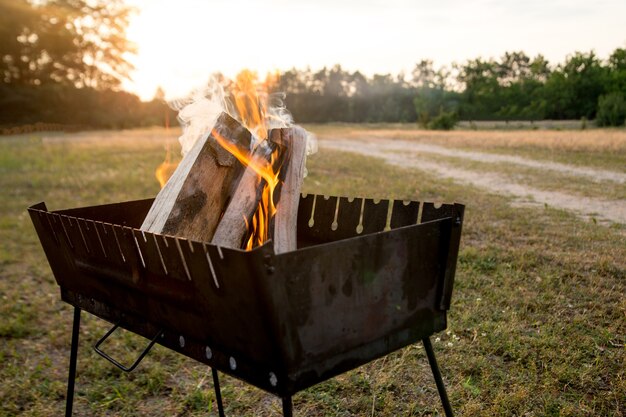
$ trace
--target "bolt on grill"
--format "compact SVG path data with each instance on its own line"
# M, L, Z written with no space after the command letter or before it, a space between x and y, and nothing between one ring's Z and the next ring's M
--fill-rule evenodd
M212 367L219 412L223 415L217 369L282 398L284 415L292 414L291 396L297 392L419 340L424 343L447 416L452 414L428 337L446 328L463 220L464 205L422 202L302 195L298 211L298 250L276 255L270 242L250 251L221 248L214 245L138 230L152 203L152 199L48 212L44 202L32 206L28 210L64 300L75 308L66 411L71 416L80 312L84 310L115 325L95 346L96 351L126 372L135 368L155 342ZM132 366L123 366L100 349L100 345L119 326L152 341Z

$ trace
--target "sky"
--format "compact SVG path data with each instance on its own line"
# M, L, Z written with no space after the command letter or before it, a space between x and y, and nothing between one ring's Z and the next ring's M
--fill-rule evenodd
M541 53L553 64L561 62L574 51L594 51L604 60L618 47L626 48L626 0L620 0L497 0L413 0L303 0L299 1L277 0L244 1L240 0L126 0L139 11L132 19L127 32L128 36L138 46L138 53L130 59L136 69L123 87L148 101L161 85L168 99L179 97L206 83L210 74L218 71L232 77L244 67L263 73L270 71L310 67L314 70L337 64L350 71L358 70L366 74L410 72L416 63L423 59L432 59L436 67L478 57L498 58L508 51L524 50L530 57Z

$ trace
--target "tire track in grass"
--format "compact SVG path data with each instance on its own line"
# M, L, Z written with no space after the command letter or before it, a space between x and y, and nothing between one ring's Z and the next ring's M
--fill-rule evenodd
M626 200L609 200L579 196L555 191L546 191L508 180L502 176L491 172L481 172L459 168L446 164L431 161L409 154L415 150L413 146L405 147L394 145L397 141L380 140L376 143L360 141L342 140L324 140L319 142L323 148L356 153L363 155L382 159L391 165L428 171L442 178L452 179L456 182L472 185L497 194L512 196L514 205L535 206L542 206L546 205L572 212L583 218L594 218L601 221L626 224ZM470 154L480 154L478 151ZM408 142L412 145L417 144ZM488 154L484 156L493 156Z
M365 143L377 149L385 151L392 151L407 152L405 151L428 153L480 162L491 163L506 163L544 170L548 170L579 177L585 177L597 182L608 181L622 184L626 184L626 173L571 165L557 162L536 160L528 158L512 155L500 154L454 149L438 145L410 141L398 140L389 140L376 138L369 141L360 141L339 139L342 143L349 144L356 147L361 146Z

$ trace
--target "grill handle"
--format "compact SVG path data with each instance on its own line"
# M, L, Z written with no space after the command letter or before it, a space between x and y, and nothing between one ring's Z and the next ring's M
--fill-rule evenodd
M157 338L163 333L160 329L147 346L131 366L127 367L123 365L100 349L100 346L120 325L119 321L101 338L98 341L93 347L96 352L101 356L120 369L125 372L130 372L136 368L143 359L148 353L156 342Z

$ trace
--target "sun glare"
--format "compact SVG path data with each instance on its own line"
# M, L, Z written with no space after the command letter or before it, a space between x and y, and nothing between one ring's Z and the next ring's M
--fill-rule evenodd
M539 3L534 6L507 4L495 8L488 2L468 3L457 0L440 3L411 2L396 0L363 2L355 0L336 2L305 0L297 2L282 0L220 0L214 1L192 0L126 0L139 10L128 28L128 37L138 45L138 54L130 59L136 67L131 80L125 83L124 88L139 94L144 99L151 99L159 85L165 90L167 98L178 97L205 83L211 73L220 72L232 78L243 68L255 70L262 76L268 71L310 67L316 69L337 64L350 71L358 70L366 74L409 72L420 59L432 59L437 66L479 57L498 57L507 51L523 50L531 56L541 53L552 62L562 62L566 55L576 50L587 51L593 49L601 56L606 56L625 40L621 13L616 11L597 19L585 12L588 4L581 0L571 0L566 14L556 5ZM580 30L581 21L570 16L577 16L585 21L585 31Z
M206 82L210 74L217 72L233 77L241 68L249 68L262 74L273 69L269 55L269 46L259 35L259 22L268 22L272 19L261 9L238 17L235 5L225 3L192 2L186 7L167 6L164 2L138 2L134 2L140 9L140 13L134 17L128 31L129 38L139 46L139 53L131 59L136 68L133 79L125 86L135 91L145 100L153 97L157 87L161 86L165 90L167 99L186 94L192 88Z

